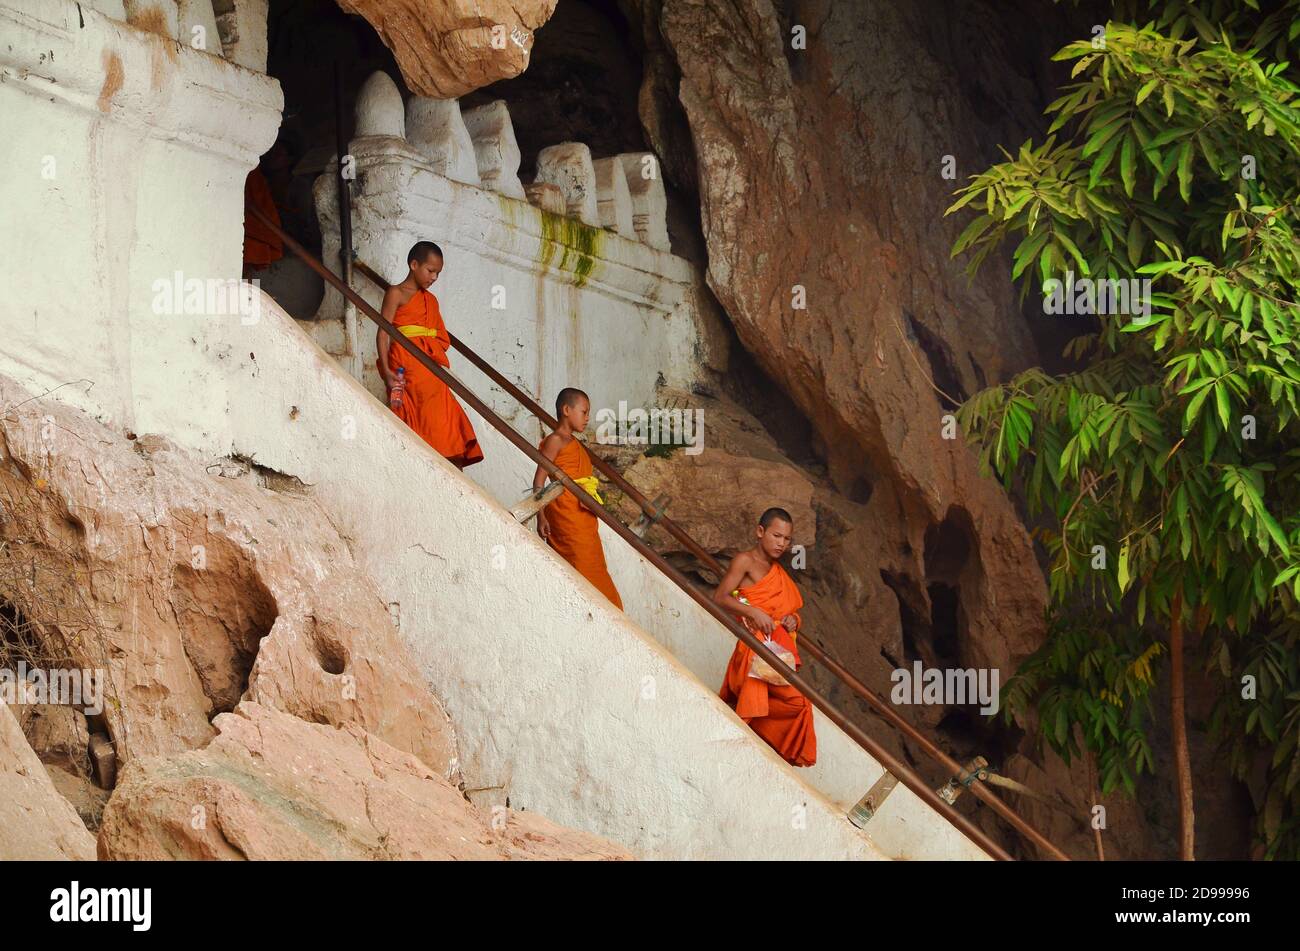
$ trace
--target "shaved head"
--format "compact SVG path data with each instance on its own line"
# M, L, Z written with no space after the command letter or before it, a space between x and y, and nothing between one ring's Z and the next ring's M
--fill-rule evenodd
M408 264L413 262L419 264L423 264L432 256L443 257L442 251L438 245L433 242L421 240L417 242L412 246L408 255Z
M582 390L571 387L564 387L557 396L555 403L555 415L557 420L561 420L563 416L563 408L568 407L573 407L581 400L586 400L590 403L588 395Z

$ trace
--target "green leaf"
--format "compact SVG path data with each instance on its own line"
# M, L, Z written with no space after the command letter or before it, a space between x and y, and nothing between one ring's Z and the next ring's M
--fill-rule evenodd
M1056 241L1063 246L1071 255L1079 267L1081 272L1084 276L1088 276L1090 273L1089 265L1077 246L1069 237L1062 232L1056 232L1054 236Z
M1205 388L1196 393L1188 404L1184 416L1184 432L1190 431L1193 421L1197 415L1202 405L1210 391L1210 388Z
M1137 273L1156 275L1163 273L1177 270L1181 270L1185 266L1184 262L1176 260L1171 260L1145 265L1137 269Z
M1129 262L1135 268L1139 266L1143 249L1145 245L1145 237L1139 218L1135 216L1130 223L1126 241L1126 249Z
M954 245L951 255L956 256L965 250L979 238L996 220L992 215L984 214L972 220L961 233Z
M1035 235L1029 235L1016 249L1013 256L1015 263L1012 275L1013 280L1018 279L1025 269L1031 265L1050 236L1050 231L1044 230Z
M1108 120L1098 123L1093 127L1081 153L1081 157L1086 158L1096 153L1109 143L1124 127L1124 123L1120 120L1118 114Z
M1120 159L1120 168L1126 196L1133 197L1136 179L1136 165L1135 142L1133 136L1129 135L1124 137Z
M1089 185L1090 190L1096 191L1105 173L1109 166L1120 143L1120 138L1113 138L1100 152L1091 167Z
M1192 172L1193 155L1190 140L1183 143L1178 152L1178 166L1179 190L1184 202L1190 202L1191 198Z
M1227 393L1227 387L1220 381L1215 383L1214 390L1219 416L1225 431L1229 429L1230 425L1230 406Z
M1272 583L1272 587L1277 587L1285 583L1290 579L1300 573L1300 565L1292 565L1279 573Z
M1216 377L1201 377L1190 382L1178 391L1178 395L1185 395L1198 390L1215 382Z

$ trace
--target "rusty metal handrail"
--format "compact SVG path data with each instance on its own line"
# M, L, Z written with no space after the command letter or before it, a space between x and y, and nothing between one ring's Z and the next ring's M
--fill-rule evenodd
M807 681L806 677L788 667L754 635L641 540L512 427L504 421L471 390L407 338L365 300L257 208L250 206L249 211L282 238L283 244L383 330L389 337L447 386L504 437L563 486L576 499L748 647L769 664L836 725L931 808L998 861L1014 860L1001 846L932 790L919 775L854 724Z
M806 634L801 634L800 643L814 659L824 666L878 715L919 745L924 752L956 777L965 774L964 767L898 714L887 702L850 672L827 650ZM656 511L648 499L638 490L611 464L595 453L590 453L593 465L639 506L644 514L663 528L720 577L725 576L725 570L715 557L696 542L688 532L665 514ZM553 431L559 424L544 408L449 331L452 346L490 379ZM973 795L988 805L1019 832L1054 858L1069 861L1064 853L981 782L969 786ZM391 285L363 260L355 259L352 270L363 275L382 291Z

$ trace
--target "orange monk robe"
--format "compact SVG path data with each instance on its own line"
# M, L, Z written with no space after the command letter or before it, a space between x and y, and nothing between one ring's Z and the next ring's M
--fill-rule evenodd
M544 509L550 527L549 544L598 589L619 609L624 608L620 596L609 574L598 532L598 519L567 491ZM593 479L593 467L585 447L576 439L572 439L557 455L554 461L557 467L575 481Z
M748 675L755 652L742 642L738 642L728 665L720 695L748 725L788 762L795 766L813 766L817 760L812 706L798 690L788 684L777 686ZM755 585L739 589L739 596L772 617L777 623L771 638L795 655L795 670L801 666L794 633L781 626L780 621L787 615L796 615L803 602L797 587L779 564L774 563L765 577Z
M264 268L283 257L283 245L281 237L246 210L251 207L256 208L279 226L280 218L273 200L269 184L259 168L254 168L246 178L245 191L245 222L244 263L256 269Z
M406 388L401 406L393 411L438 452L452 462L462 467L482 461L483 454L469 419L447 385L423 366L396 341L390 341L389 366L395 378L399 369L405 369ZM441 316L438 301L432 293L421 289L396 311L392 321L411 341L441 366L450 367L447 355L450 339Z

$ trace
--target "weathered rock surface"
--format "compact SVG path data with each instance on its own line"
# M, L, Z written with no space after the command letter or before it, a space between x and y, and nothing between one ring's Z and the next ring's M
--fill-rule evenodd
M1028 535L1000 487L978 475L972 455L960 440L942 439L942 417L949 409L933 385L959 398L1037 359L1036 348L1004 274L995 266L971 284L948 254L960 226L941 217L954 183L941 178L943 157L954 155L959 176L982 167L994 143L1033 128L1037 106L1034 83L1007 65L1019 61L992 11L966 4L954 15L942 3L793 4L784 18L769 0L743 0L727 5L671 0L628 4L658 28L680 76L678 96L690 126L709 264L708 281L755 361L807 417L834 484L851 500L872 503L871 545L894 565L901 596L923 605L932 587L962 576L960 661L965 665L1001 666L1028 653L1041 638L1045 588ZM642 114L657 150L672 158L679 143L659 141L666 124L660 102L650 116ZM979 86L1007 112L976 108L963 97ZM807 49L791 48L792 28L807 27Z
M87 775L90 768L88 749L90 737L85 715L73 706L58 704L16 704L12 708L31 747L45 764L55 764L74 774Z
M546 859L630 858L619 846L531 815L480 814L460 791L454 735L446 713L418 674L372 581L355 566L347 546L300 483L236 460L218 459L205 468L158 437L124 437L53 400L33 400L8 378L0 377L0 599L6 634L0 661L11 667L17 647L28 665L94 670L105 687L102 714L85 704L35 702L0 710L0 858L95 858L94 827L101 858L417 858Z
M616 845L591 835L563 830L535 816L482 815L457 789L425 764L351 723L339 729L309 723L255 703L246 702L215 720L220 735L203 750L134 761L128 768L106 811L98 843L102 859L381 859L484 860L517 859L619 859L631 857Z
M89 775L74 774L57 765L46 764L46 770L56 790L75 810L84 825L93 835L97 834L102 818L103 811L112 792L96 785Z
M0 406L13 407L0 420L0 490L5 516L0 525L0 595L46 631L49 660L105 672L104 727L113 743L119 766L133 758L197 748L215 735L209 720L246 697L310 721L338 725L352 721L450 777L456 769L454 734L446 714L417 672L373 584L357 567L335 529L300 487L266 488L245 464L217 463L208 471L152 436L130 441L51 400L33 404L13 383L0 379Z
M755 526L763 510L778 506L790 512L797 527L798 544L815 546L816 520L812 507L814 486L804 473L788 463L758 459L706 446L697 456L680 449L668 457L644 457L624 474L649 499L664 493L670 496L669 515L712 553L731 553L754 544ZM659 551L672 551L681 546L661 528L654 528L652 540Z
M694 198L698 188L694 150L689 124L677 98L681 75L676 59L660 27L663 0L619 0L619 6L634 33L643 64L643 73L637 99L638 112L647 143L664 163L665 178L676 188Z
M73 806L57 791L46 770L29 745L10 707L0 701L0 861L72 859L89 860L95 857L94 839L83 824Z
M556 0L444 0L431 4L415 0L338 0L344 12L362 15L375 29L393 53L408 87L417 94L442 99L451 99L498 80L516 76L527 67L534 40L534 32L548 20L555 9Z

